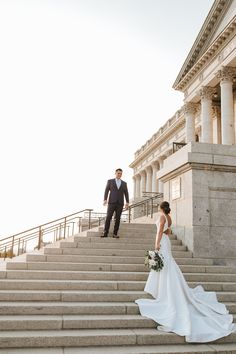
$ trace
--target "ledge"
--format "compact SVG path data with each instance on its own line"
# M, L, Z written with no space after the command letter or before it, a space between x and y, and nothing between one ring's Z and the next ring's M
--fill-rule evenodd
M228 172L236 172L236 145L224 145L201 143L191 142L170 156L164 161L164 165L162 169L157 172L157 179L165 179L165 176L172 174L173 176L176 172L187 170L193 168L212 170L224 170Z

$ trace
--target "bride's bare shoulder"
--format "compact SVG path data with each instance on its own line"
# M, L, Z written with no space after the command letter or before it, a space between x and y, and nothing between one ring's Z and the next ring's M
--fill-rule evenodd
M159 223L165 223L166 219L164 215L162 214L161 214L159 219Z

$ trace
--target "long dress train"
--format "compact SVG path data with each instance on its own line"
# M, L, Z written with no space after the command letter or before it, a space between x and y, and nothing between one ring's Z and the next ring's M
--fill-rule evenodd
M161 247L160 251L164 258L164 267L160 272L150 271L144 291L152 295L156 299L140 299L135 301L139 307L141 315L152 319L159 324L156 329L167 332L174 332L179 335L185 336L187 342L209 342L228 335L236 331L236 324L233 323L233 316L230 315L224 304L218 302L215 292L205 292L202 286L198 286L193 289L188 286L179 267L176 263L172 256L171 249L171 244L168 235L163 233L161 241ZM166 219L164 230L168 227L167 217ZM157 228L159 228L159 222L157 222Z

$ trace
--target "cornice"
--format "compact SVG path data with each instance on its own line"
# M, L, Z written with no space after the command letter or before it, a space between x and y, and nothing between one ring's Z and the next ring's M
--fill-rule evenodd
M133 162L128 166L132 168L136 167L136 165L149 155L151 151L159 146L163 143L163 141L167 139L171 136L175 134L177 129L181 128L185 123L185 118L183 114L182 114L177 121L172 124L166 131L164 131L160 137L150 145L141 153L137 156Z
M200 54L208 41L209 41L209 37L212 37L212 33L216 26L216 25L222 17L222 16L232 3L232 0L216 0L213 4L208 14L192 47L173 85L173 88L176 88L188 72L194 65L194 64L198 59L201 54Z
M181 166L170 172L168 172L160 178L164 182L165 182L178 176L190 170L197 170L212 171L223 172L232 173L236 173L236 166L231 166L219 165L203 163L187 162L185 164Z
M203 68L204 67L219 53L234 36L236 33L236 15L225 29L215 40L208 49L199 59L183 78L179 83L173 86L174 89L184 92L184 91L189 84Z
M188 66L188 69L184 70L182 69L175 82L173 85L173 88L180 91L184 91L187 85L191 80L192 78L196 76L204 66L206 66L215 55L223 49L223 48L236 33L236 17L235 15L225 28L217 37L209 47L194 63L194 59L192 64ZM184 67L186 66L186 62L188 58L187 58L183 66Z

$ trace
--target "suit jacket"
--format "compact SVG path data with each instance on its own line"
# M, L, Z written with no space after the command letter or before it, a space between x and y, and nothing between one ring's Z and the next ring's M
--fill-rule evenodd
M119 190L117 187L115 178L107 181L107 184L105 190L104 196L104 200L108 200L108 203L117 203L124 205L124 197L125 195L126 203L129 203L129 195L127 185L127 183L122 180L121 179L121 184ZM109 193L109 198L108 196Z

